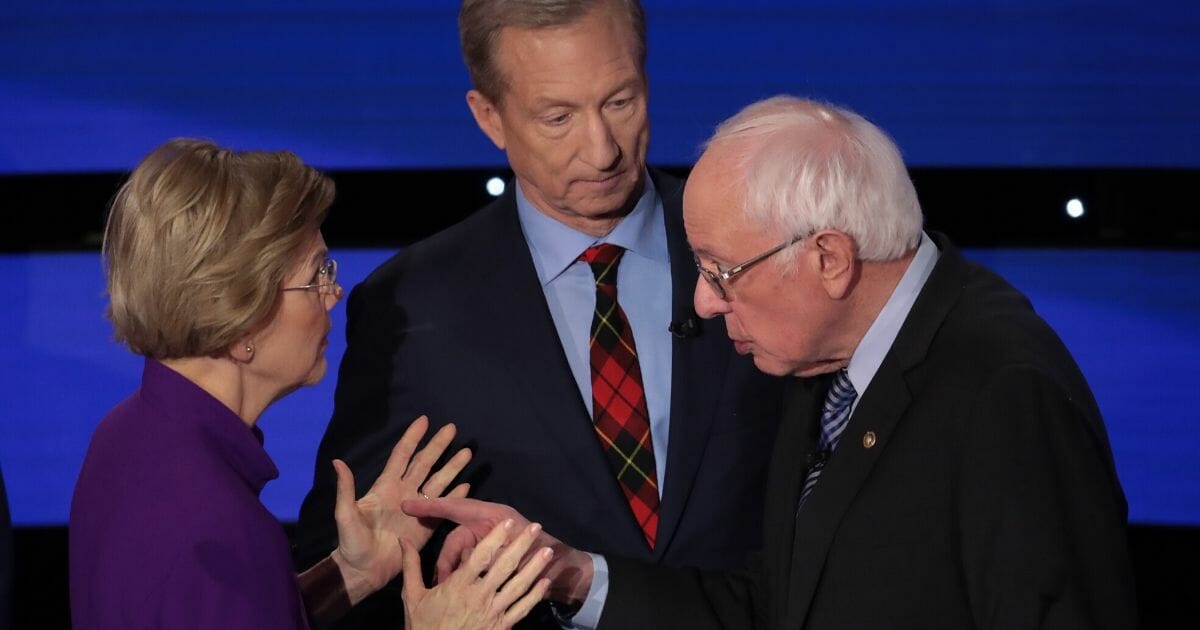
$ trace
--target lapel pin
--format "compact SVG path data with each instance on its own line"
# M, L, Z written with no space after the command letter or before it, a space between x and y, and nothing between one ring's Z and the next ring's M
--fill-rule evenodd
M875 446L877 439L875 432L871 431L867 431L863 436L862 441L863 448L870 449Z

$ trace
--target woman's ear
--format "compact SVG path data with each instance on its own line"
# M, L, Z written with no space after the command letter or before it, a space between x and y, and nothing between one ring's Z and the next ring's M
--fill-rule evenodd
M232 359L241 363L250 363L253 359L255 351L255 346L253 340L247 339L236 342L231 348L229 354Z

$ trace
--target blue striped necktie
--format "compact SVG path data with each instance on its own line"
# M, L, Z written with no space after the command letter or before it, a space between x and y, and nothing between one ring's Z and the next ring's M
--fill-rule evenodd
M849 379L846 369L838 371L829 389L823 406L821 418L821 431L818 444L819 454L807 472L797 509L801 509L819 478L828 458L835 448L848 423L851 408L857 394Z

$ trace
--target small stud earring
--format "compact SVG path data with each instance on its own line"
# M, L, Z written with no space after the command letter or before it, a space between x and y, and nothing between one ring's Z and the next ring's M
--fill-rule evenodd
M253 345L247 344L245 347L245 351L249 354L251 354L255 351Z

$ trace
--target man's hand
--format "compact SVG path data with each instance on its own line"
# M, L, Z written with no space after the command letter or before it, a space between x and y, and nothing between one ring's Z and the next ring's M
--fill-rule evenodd
M384 586L402 570L403 554L400 539L407 540L419 547L429 541L436 523L422 520L400 511L402 500L423 497L439 497L470 460L471 454L468 449L461 449L439 470L430 475L431 468L454 438L456 431L454 425L446 425L435 434L424 448L414 453L428 427L428 419L423 416L412 423L395 446L382 472L365 495L355 501L354 479L349 467L341 460L332 461L338 478L335 511L339 542L331 557L338 564L352 605ZM447 496L465 498L470 488L464 483L455 487Z
M436 578L438 582L445 581L491 531L506 520L512 520L517 528L527 528L530 522L509 506L464 498L439 499L405 500L401 505L405 513L415 517L445 519L460 524L447 537L436 563ZM544 575L550 579L549 599L568 605L578 605L584 600L591 585L593 573L593 564L588 554L568 546L541 530L533 547L538 548L547 547L553 550L554 557Z
M507 629L524 617L545 595L550 580L538 577L553 557L550 548L532 547L540 532L539 525L529 525L518 531L512 519L504 521L490 531L464 560L461 567L432 589L426 589L422 579L417 549L407 541L403 541L405 557L403 595L405 614L405 627L411 630L482 630Z

